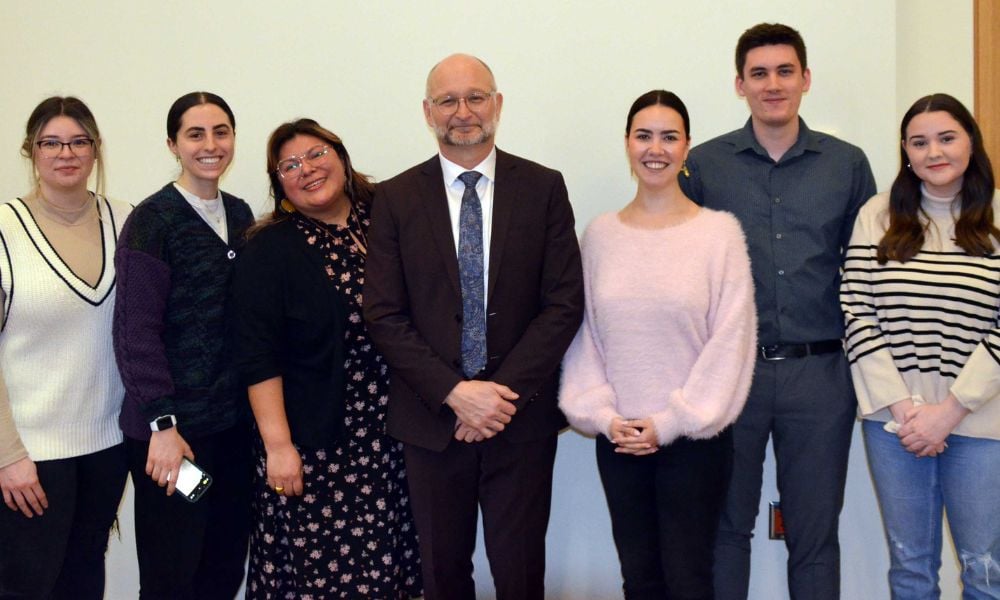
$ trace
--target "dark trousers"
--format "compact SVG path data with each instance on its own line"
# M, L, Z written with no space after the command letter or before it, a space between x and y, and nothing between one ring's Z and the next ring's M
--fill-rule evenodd
M140 575L140 598L181 600L194 599L233 599L242 582L248 547L251 474L251 453L249 429L242 424L224 431L195 439L185 438L195 455L195 462L214 478L211 487L196 503L189 503L177 491L170 497L145 472L149 443L126 438L130 469L135 490L135 533Z
M476 600L472 556L475 548L478 506L482 507L485 547L496 589L496 600L543 600L544 594L545 538L550 511L552 476L557 440L555 433L543 440L512 444L501 435L479 443L466 443L453 440L442 453L404 444L404 449L412 509L418 533L426 600Z
M772 362L758 360L747 405L734 426L735 461L726 506L721 521L716 547L715 584L717 597L721 600L747 599L749 586L751 539L760 502L763 464L769 436L773 438L778 488L786 532L788 587L792 600L838 599L840 592L839 516L843 503L848 457L856 411L856 405L847 362L841 352Z
M0 599L48 599L99 600L103 597L105 582L105 557L110 529L114 524L127 476L125 453L122 444L99 452L72 458L36 462L38 477L50 505L41 516L27 517L0 504Z
M625 600L713 599L712 565L714 544L733 459L732 433L727 428L715 438L704 440L681 438L650 455L642 456L614 453L615 446L603 436L598 436L596 444L597 464L609 507L613 534L621 565Z

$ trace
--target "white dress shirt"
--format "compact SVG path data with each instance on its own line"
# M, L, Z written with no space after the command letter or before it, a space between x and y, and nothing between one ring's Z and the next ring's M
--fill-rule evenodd
M471 169L467 169L455 163L440 155L445 189L447 195L449 212L456 251L458 253L461 202L465 189L465 185L458 177L463 173L469 171L476 171L482 174L476 185L476 190L480 200L482 211L483 257L484 261L484 300L488 286L491 232L492 225L493 193L495 185L496 159L496 148L494 147L486 158L480 163Z

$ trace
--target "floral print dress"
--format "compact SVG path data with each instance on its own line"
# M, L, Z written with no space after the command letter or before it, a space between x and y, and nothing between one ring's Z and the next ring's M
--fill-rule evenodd
M321 254L328 276L334 280L347 308L345 437L334 447L322 449L299 449L303 465L304 494L299 497L278 496L266 485L266 454L258 436L254 509L257 520L251 533L247 598L301 600L337 598L405 599L422 595L422 587L416 533L410 510L401 444L384 433L389 384L387 366L368 336L362 316L362 287L364 282L365 254L356 240L362 240L370 222L366 206L353 208L346 227L324 224L295 213L291 216L307 244Z

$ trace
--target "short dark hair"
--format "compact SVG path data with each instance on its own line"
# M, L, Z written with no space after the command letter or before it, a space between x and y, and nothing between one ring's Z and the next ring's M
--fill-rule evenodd
M625 133L627 137L630 134L634 116L640 111L650 106L664 106L672 109L676 111L681 115L685 132L687 138L690 139L690 124L688 112L684 103L677 95L672 92L664 90L652 90L639 96L633 103L627 115L626 128Z
M211 92L195 91L184 95L175 100L168 112L166 125L168 138L176 143L176 137L180 130L182 117L186 111L195 106L206 104L216 105L224 111L228 117L233 131L236 129L235 118L233 111L223 98Z
M746 30L740 37L736 46L735 61L737 76L742 78L747 56L750 50L759 47L769 45L788 45L794 48L803 71L807 68L807 57L805 44L803 39L798 31L786 25L778 23L761 23Z
M1000 230L994 224L993 201L995 182L992 166L984 146L982 134L973 116L961 102L949 94L937 93L919 98L905 114L900 124L900 168L891 188L889 204L889 227L877 247L877 261L883 265L889 260L905 262L917 254L923 245L925 227L920 219L922 192L920 179L911 168L904 144L909 123L919 114L941 111L946 112L957 121L971 138L971 158L964 174L960 192L961 208L955 224L955 243L969 255L984 256L992 254L995 248L994 240L1000 241Z

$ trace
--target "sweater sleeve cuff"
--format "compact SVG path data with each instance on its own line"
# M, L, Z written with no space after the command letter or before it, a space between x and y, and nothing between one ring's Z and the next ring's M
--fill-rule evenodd
M1000 363L992 348L986 345L986 339L973 352L952 386L950 391L962 406L969 410L974 412L997 396L997 391L1000 387Z
M900 401L911 397L911 392L899 372L888 349L882 349L859 358L851 365L852 379L860 414L867 417Z
M12 464L29 456L29 454L18 437L6 444L0 450L0 469Z
M569 398L565 391L560 400L559 406L569 422L574 428L583 433L608 435L610 425L612 420L619 415L615 408L614 391L610 384L606 383Z
M147 423L151 422L161 416L172 414L176 413L175 403L172 396L166 396L148 402L139 406L142 417Z
M276 377L280 377L284 375L281 369L276 365L268 361L259 361L255 363L250 363L242 365L238 368L241 382L244 386L249 387L256 384Z
M593 418L594 435L603 435L610 440L610 425L615 418L621 418L617 411L610 407L598 409Z
M743 402L735 403L722 409L710 405L702 406L691 404L685 397L683 389L676 389L670 393L666 408L650 416L656 429L659 445L667 445L683 435L695 439L707 439L716 435L735 420L743 406Z
M656 430L658 445L663 446L667 445L671 443L683 434L683 429L675 411L668 409L654 413L650 417Z

